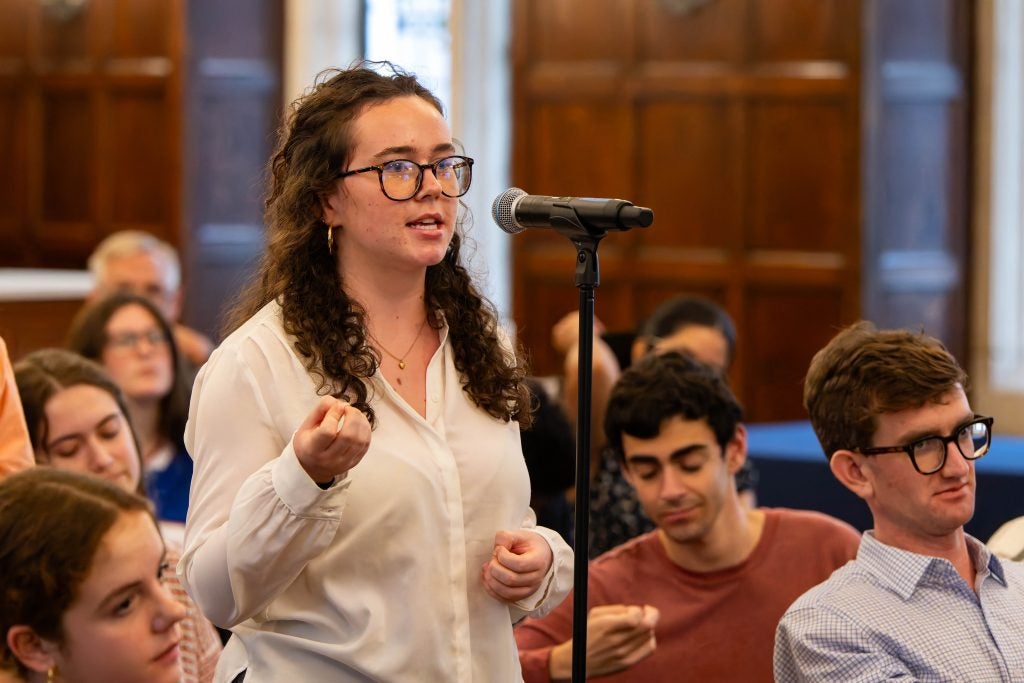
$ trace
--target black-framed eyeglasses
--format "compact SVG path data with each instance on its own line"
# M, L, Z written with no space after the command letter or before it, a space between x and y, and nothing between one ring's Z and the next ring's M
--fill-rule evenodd
M950 441L955 444L963 457L967 460L977 460L988 452L991 442L991 428L995 418L976 415L974 419L960 426L949 436L933 436L922 438L900 446L860 448L853 450L863 455L870 456L894 452L903 452L908 455L914 467L919 473L927 475L936 473L944 467Z
M469 189L472 179L472 166L475 160L468 157L455 155L446 157L427 164L419 164L409 159L396 159L380 165L369 166L340 173L339 178L371 171L377 171L381 189L385 196L394 201L403 201L413 198L419 191L422 185L423 174L426 169L431 169L441 188L442 193L446 196L454 198L463 196Z

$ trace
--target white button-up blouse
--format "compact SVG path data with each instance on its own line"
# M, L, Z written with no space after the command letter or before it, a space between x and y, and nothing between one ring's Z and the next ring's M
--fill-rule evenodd
M474 681L484 683L522 680L511 625L525 614L542 614L561 601L572 586L572 552L555 532L535 525L517 422L502 423L477 407L463 390L444 328L439 349L428 365L426 419L406 404L378 372L369 383L377 420L369 450L361 462L327 490L321 490L300 466L291 444L292 434L319 400L313 381L282 328L280 305L271 302L224 341L201 370L194 386L185 443L195 462L184 554L177 570L190 594L213 622L234 630L218 670L218 681L228 681L245 665L247 683L270 681ZM555 562L540 590L514 606L499 602L485 592L480 575L499 529L531 528L549 540Z

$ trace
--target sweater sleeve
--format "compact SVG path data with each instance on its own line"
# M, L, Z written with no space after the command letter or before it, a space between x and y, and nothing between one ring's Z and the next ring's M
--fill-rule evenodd
M564 601L542 618L528 618L516 626L515 633L523 676L525 683L550 683L549 666L550 653L553 647L571 639L572 631L573 595L571 591Z
M33 466L34 459L18 391L4 341L0 337L0 478Z

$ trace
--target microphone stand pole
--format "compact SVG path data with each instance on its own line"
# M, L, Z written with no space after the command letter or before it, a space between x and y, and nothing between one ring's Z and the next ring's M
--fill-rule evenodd
M574 535L574 589L573 616L572 681L580 683L586 680L586 660L590 486L591 470L591 422L593 337L595 288L599 283L599 272L597 246L604 233L582 235L576 233L570 238L577 250L575 284L579 291L578 391L577 404L575 504Z
M570 239L577 251L575 275L575 284L579 291L578 391L577 404L574 545L573 634L571 680L575 683L584 683L586 676L590 486L591 470L591 427L594 291L600 282L597 247L609 230L623 231L633 227L647 227L654 220L650 209L635 207L622 200L594 200L615 204L620 213L628 208L637 215L632 217L637 225L627 225L618 217L593 220L577 213L573 203L581 201L567 198L565 202L552 207L548 219L548 226Z

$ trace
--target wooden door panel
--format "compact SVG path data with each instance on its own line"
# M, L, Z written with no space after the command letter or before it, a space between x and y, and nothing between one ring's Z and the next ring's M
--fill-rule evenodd
M521 12L517 26L519 40L515 41L537 61L623 60L628 58L631 46L633 14L628 3L617 0L588 0L584 9L574 2L542 0L526 0L519 3Z
M19 66L24 66L25 59L28 52L29 29L32 15L30 11L30 4L38 4L33 0L4 0L3 21L0 21L0 58L12 60ZM0 82L4 81L6 75L0 75Z
M749 213L747 219L751 230L746 242L751 248L802 251L838 251L844 248L847 235L857 227L852 221L855 199L849 191L855 180L856 159L847 152L856 146L848 137L857 133L850 125L850 103L803 99L757 100L749 110L750 157L746 164L750 170Z
M966 359L968 333L969 239L969 154L968 114L971 80L972 3L965 0L871 0L867 3L866 26L879 36L866 55L865 84L866 115L878 124L867 130L865 145L864 316L889 326L920 328L941 338L955 356Z
M4 84L0 80L0 157L9 168L24 168L24 141L27 133L23 108L23 100L15 89L4 89ZM17 236L24 209L24 174L12 174L4 176L4 182L0 182L0 240L7 244ZM0 265L4 264L6 250L0 250Z
M265 189L264 169L272 152L281 110L282 25L283 3L279 0L226 0L214 3L190 0L187 32L190 38L186 155L189 238L182 255L187 269L185 314L190 323L215 336L220 330L222 312L252 272L264 244L262 200Z
M851 64L856 57L856 30L850 30L860 21L858 4L849 0L772 0L772 2L753 2L749 4L752 16L749 49L753 62L794 62L839 61Z
M860 5L842 0L717 1L691 4L652 0L617 4L615 40L598 53L594 43L572 38L556 50L537 44L538 35L575 17L601 13L584 0L542 3L525 0L515 3L513 181L531 193L624 197L655 210L653 227L610 236L601 245L602 283L597 296L606 324L631 330L665 298L687 292L704 294L723 304L736 320L741 340L731 379L754 419L801 418L799 382L811 352L831 337L842 315L848 323L858 310L859 226L859 109ZM522 235L513 242L516 318L527 346L546 346L548 330L565 306L574 307L575 292L564 279L561 291L549 270L561 236ZM539 372L558 371L545 351L535 353ZM608 15L583 19L600 23L596 35L609 36ZM778 312L788 306L795 321L784 326L766 324L786 320ZM768 371L751 371L767 358L774 364Z
M165 218L175 212L170 203L180 169L175 162L173 119L163 87L147 88L117 88L110 93L108 125L110 145L105 176L110 179L111 207L111 227L115 230L131 227L154 233L166 240L174 241L175 235L170 234Z
M111 30L105 36L109 42L105 51L113 58L173 57L176 38L176 23L179 19L170 3L165 0L114 0L110 4L111 14L110 18Z
M881 231L877 236L876 242L882 251L927 248L934 245L951 246L950 233L956 226L949 225L951 216L949 203L955 196L955 185L946 161L952 152L945 131L950 129L950 112L945 103L909 102L891 106L890 114L880 128L880 152L884 165L894 169L898 163L901 172L889 174L880 198L885 223L901 225L901 230Z
M838 288L807 288L767 285L749 290L746 296L745 327L740 342L745 358L746 411L759 420L787 420L805 414L802 407L802 387L807 368L813 355L825 345L842 324L851 322L842 318L841 301L843 292Z
M185 322L213 334L222 304L229 299L262 246L262 177L280 110L280 73L283 13L281 0L88 0L76 11L62 12L59 4L32 0L0 1L0 156L5 162L0 192L0 265L84 268L88 254L110 232L126 228L144 229L165 239L181 251L187 289ZM185 126L183 98L187 87L189 126Z
M737 63L743 60L745 52L743 34L735 29L744 21L746 0L718 0L688 11L671 11L666 9L665 4L654 0L641 0L636 2L637 14L637 57L639 62L702 62Z
M39 55L41 62L48 68L66 67L76 62L89 64L96 55L96 51L105 27L101 22L105 9L104 2L88 2L82 4L79 9L65 13L56 5L52 10L37 2L33 18L39 30Z
M44 223L85 224L95 218L95 192L98 167L97 152L94 133L97 125L94 101L90 92L83 87L49 88L42 95L42 119L41 160L43 172L41 186L41 216Z
M727 99L710 97L673 101L642 102L638 106L638 183L643 192L634 199L656 211L656 229L635 233L636 242L646 247L725 247L735 245L741 229L743 191L741 169L741 119L736 108Z
M579 102L539 102L531 113L531 131L536 132L525 140L525 147L530 150L525 156L525 166L532 182L525 189L528 193L561 196L629 197L634 186L631 160L630 109L612 100L592 100Z

